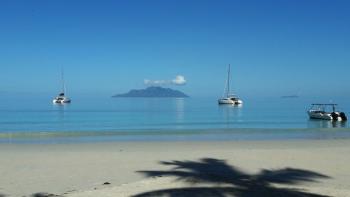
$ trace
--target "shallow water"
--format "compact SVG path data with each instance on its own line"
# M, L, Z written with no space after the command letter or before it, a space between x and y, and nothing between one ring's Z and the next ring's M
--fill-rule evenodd
M174 140L189 139L193 140L210 139L283 139L324 138L334 138L347 137L349 128L348 123L317 120L310 120L305 112L313 102L321 102L326 99L296 98L285 98L245 99L243 106L218 105L216 98L187 98L183 99L167 98L98 98L88 99L79 97L73 99L71 104L61 105L53 105L49 99L32 99L28 100L16 99L7 99L2 101L0 105L0 138L7 139L10 133L14 139L24 138L30 140L45 138L64 139L63 141L71 139L92 141L125 140L145 140L149 139L168 140ZM346 99L338 100L341 110L348 114L350 106ZM325 130L329 131L331 129L333 133L324 134Z

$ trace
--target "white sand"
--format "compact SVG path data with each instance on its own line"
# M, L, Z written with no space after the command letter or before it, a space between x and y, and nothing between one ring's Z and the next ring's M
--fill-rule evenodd
M309 183L301 184L295 187L302 188L309 192L326 195L337 196L350 196L350 140L301 140L299 141L222 141L200 142L123 142L79 144L0 144L0 193L9 196L29 196L34 193L45 192L72 197L88 197L129 196L148 191L173 188L194 187L183 182L177 182L169 177L148 178L136 172L140 170L169 170L172 166L165 166L158 163L159 161L186 160L196 161L202 158L212 158L226 160L228 164L253 174L258 172L262 169L274 170L288 167L313 171L332 177L328 179L320 179L318 183ZM103 185L104 182L110 182L110 185Z

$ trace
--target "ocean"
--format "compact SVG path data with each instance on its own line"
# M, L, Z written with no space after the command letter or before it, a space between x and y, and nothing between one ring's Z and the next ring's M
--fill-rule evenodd
M25 142L34 143L41 142L46 143L100 141L131 140L261 140L288 139L306 139L350 138L350 130L348 122L338 122L319 120L310 120L306 112L312 103L326 101L321 99L303 98L261 98L243 99L243 106L217 105L217 98L100 98L78 97L72 99L72 103L63 105L52 104L50 98L8 99L2 99L0 103L0 142L7 143ZM349 116L350 102L345 99L337 100L339 110L344 111Z

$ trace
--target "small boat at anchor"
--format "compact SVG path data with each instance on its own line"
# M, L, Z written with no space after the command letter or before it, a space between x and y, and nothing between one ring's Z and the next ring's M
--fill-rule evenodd
M62 82L62 92L51 101L55 104L61 104L70 103L71 101L71 99L65 96L66 88L64 80L63 69L62 72L61 78Z
M228 72L226 84L225 90L224 92L224 96L222 98L218 99L218 103L219 105L224 104L239 105L243 104L243 102L237 95L230 93L230 63L228 67Z
M66 97L64 92L61 93L56 97L53 99L53 103L58 104L70 103L71 102L70 98Z
M338 111L336 109L337 104L312 104L311 108L307 111L308 115L309 115L310 119L320 119L325 120L342 121L346 121L347 119L346 113ZM329 109L330 109L330 111L326 111Z

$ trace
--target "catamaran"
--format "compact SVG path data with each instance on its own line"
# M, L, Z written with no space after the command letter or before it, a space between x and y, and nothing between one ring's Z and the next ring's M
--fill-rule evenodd
M311 119L321 119L325 120L342 121L346 121L347 119L347 117L344 112L342 112L336 111L335 106L336 108L337 104L312 104L312 107L308 110L308 114ZM332 109L331 113L329 110L327 113L326 109L331 107Z
M69 103L71 102L71 99L65 96L66 89L65 84L63 72L63 69L61 74L62 86L62 90L61 94L60 92L58 96L54 98L52 102L56 104L60 104Z
M228 69L228 73L227 78L226 85L223 97L219 99L218 100L218 104L225 104L238 105L243 104L243 101L237 97L237 95L230 93L230 65L229 63Z

